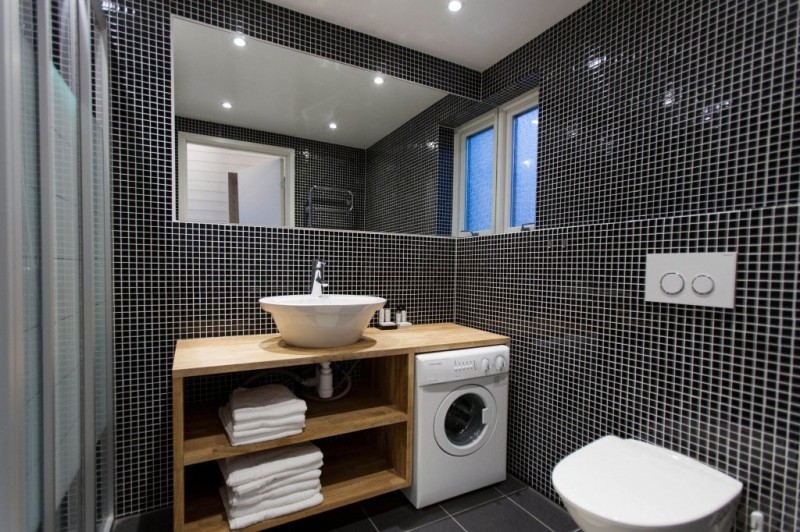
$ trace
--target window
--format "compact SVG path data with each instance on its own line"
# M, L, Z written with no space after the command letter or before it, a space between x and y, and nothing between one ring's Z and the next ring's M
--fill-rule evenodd
M494 126L466 136L465 145L466 152L465 161L465 229L472 231L483 231L493 227L492 209L485 206L492 206L495 174L494 153Z
M215 222L239 224L294 227L294 150L290 149L183 132L178 132L178 219L184 221Z
M516 231L535 223L536 213L536 189L539 121L538 90L534 91L460 128L455 134L455 173L457 200L454 204L453 231L454 237L466 234L489 234Z

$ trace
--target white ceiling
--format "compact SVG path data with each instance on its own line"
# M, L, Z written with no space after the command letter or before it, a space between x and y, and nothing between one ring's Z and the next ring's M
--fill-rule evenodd
M450 13L447 8L448 0L268 0L272 3L441 58L480 71L484 70L546 30L590 0L464 0L464 7L458 13Z
M175 113L180 116L283 134L359 148L367 148L446 95L446 92L386 76L383 86L373 83L375 73L252 39L242 49L233 45L231 32L175 18L172 27ZM220 105L223 100L230 101L233 107L226 110ZM332 121L338 124L337 130L331 130L328 125Z
M442 91L389 77L381 87L371 83L375 73L249 38L245 48L233 46L231 32L174 17L172 31L173 47L175 112L181 116L366 149L447 94ZM589 0L464 0L464 8L456 13L448 12L446 0L271 0L273 3L481 71L495 63L583 5ZM221 100L230 100L234 108L225 111L220 105ZM327 126L333 120L340 126L334 131Z

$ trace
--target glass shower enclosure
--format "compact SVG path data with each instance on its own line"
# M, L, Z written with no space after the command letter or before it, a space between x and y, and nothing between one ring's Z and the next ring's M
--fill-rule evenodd
M112 513L111 450L111 332L110 243L106 27L99 0L5 0L2 5L3 83L3 120L1 132L4 178L0 208L5 214L1 237L4 254L0 275L4 281L0 307L6 351L2 362L9 381L0 398L8 432L8 475L0 475L0 498L6 499L3 513L11 530L81 531L110 529Z

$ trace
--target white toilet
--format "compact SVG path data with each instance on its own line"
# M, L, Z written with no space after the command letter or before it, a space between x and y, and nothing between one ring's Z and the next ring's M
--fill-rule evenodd
M728 532L732 528L742 483L693 459L657 446L630 439L606 436L572 453L560 461L553 470L552 480L570 515L585 532L625 531Z

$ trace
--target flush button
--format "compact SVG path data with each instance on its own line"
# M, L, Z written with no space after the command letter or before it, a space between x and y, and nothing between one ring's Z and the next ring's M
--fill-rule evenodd
M684 279L679 273L673 272L669 272L662 276L660 280L660 286L662 291L667 294L672 295L679 294L683 289L685 284Z
M703 274L695 276L692 282L692 288L694 292L700 295L705 295L709 294L714 290L715 284L713 280L710 276Z

